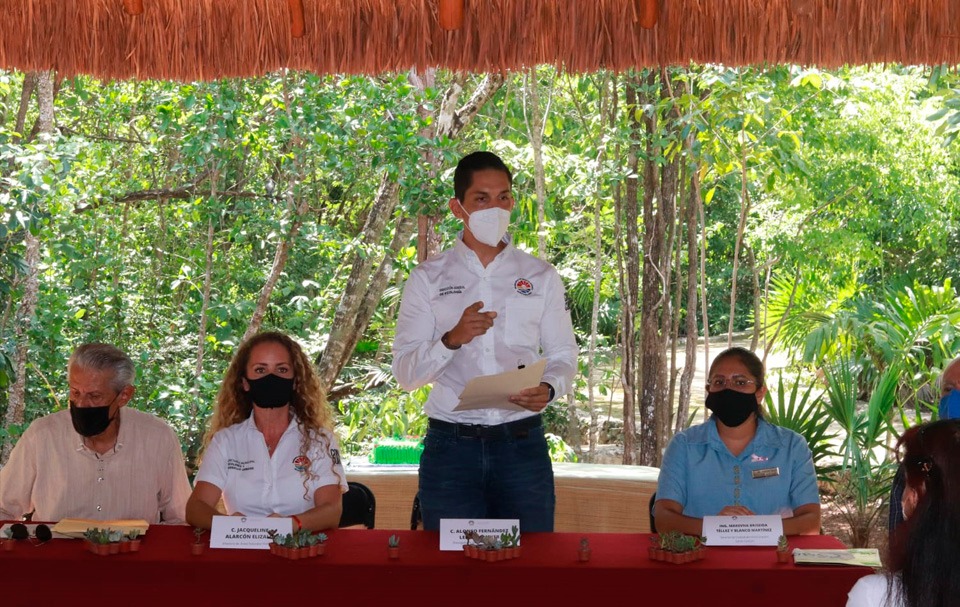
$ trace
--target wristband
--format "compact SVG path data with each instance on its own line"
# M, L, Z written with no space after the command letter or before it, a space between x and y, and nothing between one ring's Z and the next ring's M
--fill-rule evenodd
M447 349L454 350L460 349L461 345L455 346L451 345L448 340L449 332L445 332L442 336L440 341Z
M291 515L290 518L295 522L297 526L294 530L295 531L299 531L303 529L303 527L302 523L299 518L295 515Z
M553 401L555 396L555 390L553 386L547 382L542 382L547 385L549 390L548 403Z

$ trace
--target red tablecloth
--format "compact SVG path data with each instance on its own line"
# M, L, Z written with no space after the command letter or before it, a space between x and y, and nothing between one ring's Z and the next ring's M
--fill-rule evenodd
M675 606L728 605L737 607L798 605L824 607L845 605L847 590L870 569L853 567L800 567L776 562L774 548L708 548L706 560L677 566L648 560L649 536L634 534L588 534L593 557L586 563L576 562L581 533L524 534L522 557L492 564L469 559L459 552L439 552L437 532L369 530L339 530L330 532L325 556L295 561L271 555L268 551L209 549L199 556L191 556L192 529L179 526L151 526L138 553L98 556L87 552L82 540L55 540L39 546L20 541L13 552L0 552L0 600L1 605L49 605L58 600L69 606L138 604L155 605L296 605L300 602L334 605L519 605L589 605L626 603ZM791 547L836 548L843 546L830 536L791 537ZM401 537L401 558L387 559L387 539L393 532Z

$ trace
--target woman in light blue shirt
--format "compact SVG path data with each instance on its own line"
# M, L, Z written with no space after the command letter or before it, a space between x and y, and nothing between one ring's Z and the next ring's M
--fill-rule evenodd
M706 406L713 414L707 422L681 432L673 438L665 451L660 473L654 514L658 531L676 530L693 535L702 535L702 517L712 515L782 515L784 534L819 534L821 511L815 471L810 450L804 439L794 432L771 424L763 419L760 405L766 393L763 364L755 354L743 348L735 347L724 351L715 358L708 375Z

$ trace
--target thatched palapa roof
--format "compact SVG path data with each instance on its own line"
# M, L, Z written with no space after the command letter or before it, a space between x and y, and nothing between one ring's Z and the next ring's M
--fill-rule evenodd
M0 0L0 67L27 70L54 69L62 75L85 73L104 78L152 78L191 80L256 75L286 67L324 73L373 73L432 67L479 72L510 70L536 64L552 64L574 72L694 62L739 65L757 63L799 63L833 67L848 63L894 62L923 64L960 63L960 0ZM439 2L450 8L464 7L459 29L442 29L439 19ZM652 17L657 20L649 30L640 23Z

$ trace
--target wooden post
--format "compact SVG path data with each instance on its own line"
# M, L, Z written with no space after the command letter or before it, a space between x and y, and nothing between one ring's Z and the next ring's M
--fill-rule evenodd
M305 32L304 11L302 0L288 0L288 3L291 15L291 31L292 37L297 38L303 37Z
M465 0L439 0L439 22L442 29L450 31L457 30L463 27L464 13L464 6Z
M128 14L136 16L142 14L144 10L143 4L143 0L123 0L124 9Z
M656 24L660 14L660 0L640 0L640 13L639 22L640 26L646 29L652 29Z

